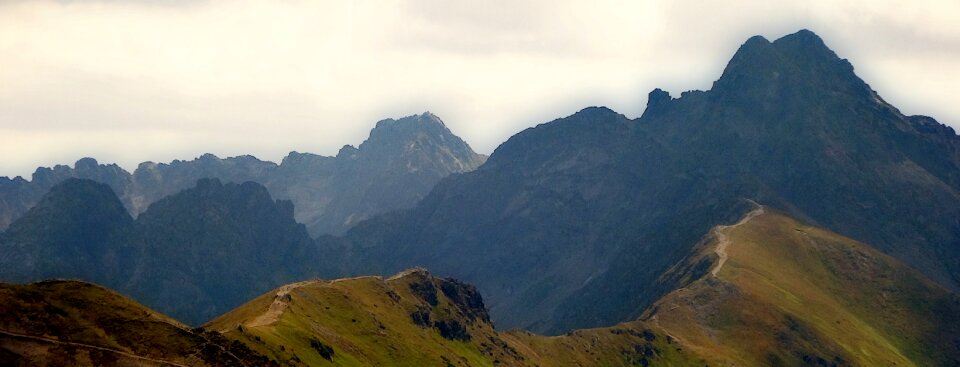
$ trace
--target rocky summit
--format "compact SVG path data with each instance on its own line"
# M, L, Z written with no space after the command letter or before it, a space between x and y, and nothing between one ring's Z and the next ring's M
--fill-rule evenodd
M750 209L749 199L868 243L908 263L952 290L960 280L960 140L953 130L928 118L903 115L856 75L850 63L834 54L816 34L805 30L771 41L753 36L739 48L711 90L686 92L677 98L655 89L643 116L634 120L599 106L518 133L499 147L479 170L443 180L412 210L378 216L353 228L345 237L351 243L345 272L390 272L418 264L474 283L487 295L494 320L502 327L522 327L549 333L609 324L633 317L664 293L679 286L664 274L689 252L701 235L715 224L731 221Z

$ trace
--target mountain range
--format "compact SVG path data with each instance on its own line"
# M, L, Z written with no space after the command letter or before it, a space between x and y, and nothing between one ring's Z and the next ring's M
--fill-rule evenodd
M296 217L313 235L341 233L362 220L379 213L410 207L427 194L437 181L451 174L470 171L482 164L486 157L476 153L462 140L453 134L436 115L426 112L396 120L390 119L379 121L366 140L357 147L345 145L334 158L307 153L291 152L279 165L247 155L222 159L208 153L190 161L176 160L168 164L149 162L141 163L132 174L114 164L103 165L91 158L79 159L72 168L61 164L52 168L38 167L30 182L20 177L12 179L0 176L0 228L5 228L39 201L42 196L58 183L68 178L84 178L107 184L115 191L124 205L135 218L153 202L191 187L201 178L216 178L224 182L242 183L250 180L265 185L274 197L293 201L296 205Z
M0 363L13 365L82 364L89 359L98 364L203 365L369 366L374 365L456 366L952 366L960 362L960 298L899 261L867 245L789 217L768 207L757 207L735 223L714 227L670 273L686 279L685 286L671 291L645 311L641 318L601 328L575 330L560 336L548 337L521 330L499 331L494 328L482 297L476 287L451 278L438 278L422 268L409 269L390 277L366 276L328 280L310 280L287 284L265 293L193 330L104 288L79 281L48 281L26 285L0 285Z
M83 279L101 284L131 295L148 306L192 324L199 324L265 291L285 283L320 274L324 258L302 225L293 218L293 205L288 201L274 201L264 187L253 182L224 184L216 179L201 179L194 187L157 201L134 221L108 185L89 180L68 179L57 186L0 237L0 279L22 282L53 278Z
M635 120L599 106L519 132L497 148L485 161L430 114L380 122L360 148L344 147L336 158L291 154L278 166L248 158L217 159L211 156L169 165L141 165L129 181L111 179L118 168L82 159L75 168L94 180L43 178L58 170L0 184L34 196L43 182L56 182L0 236L0 280L26 282L55 277L79 278L112 287L161 312L221 334L278 363L360 365L402 361L412 365L560 365L573 360L585 365L957 365L960 361L960 304L960 136L930 117L905 115L882 98L814 33L805 30L771 41L757 35L740 46L710 91L686 91L676 98L658 88L649 94L645 113ZM3 205L25 207L27 194L4 195ZM148 181L153 197L131 188ZM460 280L436 278L415 266ZM356 277L332 282L308 279Z
M501 145L478 170L444 179L413 209L381 215L356 226L347 233L346 273L391 273L417 264L476 284L488 297L493 317L502 326L557 334L575 328L603 326L634 317L665 293L681 285L666 274L713 225L738 218L751 209L750 200L781 210L789 215L868 243L898 258L954 291L960 278L960 139L953 130L927 117L906 116L887 103L855 74L850 63L836 55L812 32L803 30L772 42L755 36L741 46L710 91L689 91L676 98L658 89L651 92L645 114L632 120L603 107L587 108L573 115L520 132Z

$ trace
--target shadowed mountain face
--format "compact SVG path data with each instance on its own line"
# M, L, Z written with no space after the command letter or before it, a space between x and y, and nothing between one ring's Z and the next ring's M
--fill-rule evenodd
M756 36L739 49L712 90L687 92L675 99L659 89L651 93L647 111L636 121L602 108L588 108L571 116L525 130L501 145L479 170L443 180L414 209L379 216L356 227L347 234L345 273L392 272L417 264L476 284L486 294L497 326L555 333L575 328L604 325L634 317L659 296L679 285L667 270L685 256L711 226L737 218L750 208L747 198L871 244L917 268L945 286L956 289L960 276L960 140L951 129L925 117L905 116L884 101L853 73L852 65L836 56L813 32L802 31L771 42Z
M30 182L20 177L10 179L6 177L0 177L0 228L5 229L15 220L40 201L43 196L55 185L70 178L77 178L88 179L107 184L117 193L125 193L131 185L131 175L116 165L100 165L92 158L85 158L77 161L73 169L64 165L58 165L52 168L41 167L36 170Z
M0 236L0 280L21 282L40 279L38 273L48 278L61 277L75 277L110 284L109 280L129 276L128 264L123 260L131 257L137 250L128 245L128 237L133 221L109 186L89 180L70 178L55 186L37 204Z
M0 240L0 276L6 281L34 281L56 277L75 278L98 282L126 293L149 306L192 324L199 324L263 292L281 284L318 274L327 259L319 253L304 227L293 219L293 205L288 201L274 201L263 187L255 183L223 184L216 180L206 179L198 181L195 187L156 202L135 221L131 219L109 187L89 180L70 179L54 187L38 204L12 225Z
M138 256L136 270L123 288L137 299L170 315L193 324L201 323L277 285L315 275L323 260L302 224L298 224L293 218L293 205L288 201L274 201L265 188L253 182L221 184L218 180L202 179L194 187L156 202L136 220L135 241L143 246L143 253Z
M437 116L428 112L395 120L389 119L378 122L367 140L358 147L344 146L335 158L293 151L279 165L248 156L221 159L209 153L191 161L174 161L169 164L144 162L131 174L115 165L100 165L91 158L80 159L73 168L65 166L38 169L31 180L0 178L0 228L6 227L36 203L51 187L68 178L84 178L108 184L134 216L139 215L153 202L191 187L201 178L216 178L222 181L240 183L252 180L266 186L274 197L295 202L296 220L307 225L308 231L314 235L340 233L372 215L392 210L411 207L429 191L438 180L451 174L470 171L481 165L486 157L475 153L464 141L451 133Z
M296 206L296 219L306 225L311 234L340 234L370 216L391 210L408 208L424 197L439 180L451 174L472 171L484 163L486 157L473 152L467 144L450 132L438 117L429 112L396 120L390 119L380 121L371 132L369 138L357 148L344 146L335 157L326 157L309 154L292 153L286 157L276 171L263 183L275 197L293 201Z

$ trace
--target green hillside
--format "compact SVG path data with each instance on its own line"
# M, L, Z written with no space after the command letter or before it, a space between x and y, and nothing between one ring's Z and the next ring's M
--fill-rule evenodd
M331 280L311 280L285 285L256 298L194 330L104 288L76 281L49 281L25 285L0 285L0 365L193 365L382 366L944 366L956 366L960 360L960 298L900 262L868 246L832 232L804 224L769 208L759 207L734 224L714 227L689 255L664 275L685 286L668 293L636 320L608 327L577 330L558 336L542 336L524 330L496 331L478 288L450 278L439 278L418 267L388 278L369 276Z
M121 295L100 286L77 281L54 280L24 285L0 284L0 366L270 366L269 360L238 343L231 343L219 334L191 329L176 321L153 311Z
M715 227L695 248L692 253L665 275L686 286L672 291L643 313L641 319L610 327L576 330L561 336L544 336L521 330L502 332L494 331L476 289L453 280L433 278L424 270L407 271L391 278L369 277L296 283L270 292L206 325L270 357L296 365L569 366L704 366L953 366L960 362L960 301L958 297L897 260L857 241L802 223L770 209L756 209L733 225Z
M204 327L224 333L227 337L241 341L254 350L291 365L322 365L359 366L385 365L404 366L555 366L575 364L613 366L645 365L688 366L701 365L699 360L680 350L662 334L644 329L642 323L625 324L617 327L577 331L566 336L546 337L520 331L500 333L494 330L480 296L474 287L451 279L438 279L421 269L413 269L387 279L372 276L329 281L315 280L287 285L260 297L233 311L214 320Z
M717 259L708 274L658 301L643 317L645 321L678 339L682 345L712 361L711 365L782 366L815 365L836 366L954 366L960 363L960 303L958 297L896 260L866 245L829 231L807 225L765 208L754 212L737 225L717 228L698 249L698 256Z

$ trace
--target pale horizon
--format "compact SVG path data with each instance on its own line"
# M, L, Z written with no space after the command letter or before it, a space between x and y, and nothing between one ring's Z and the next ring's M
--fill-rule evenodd
M739 45L755 34L773 40L803 28L816 32L839 56L850 60L857 72L882 97L907 115L928 115L956 129L960 126L960 111L954 92L960 80L960 2L921 1L906 8L893 1L846 0L825 5L793 0L775 4L746 0L737 7L721 1L606 1L587 6L576 2L498 1L474 5L439 1L396 1L377 3L226 1L77 1L13 1L0 3L0 155L0 176L29 176L38 166L71 165L81 157L93 157L101 163L116 163L130 172L142 161L190 160L206 152L225 157L249 154L276 163L292 150L332 156L344 145L359 145L377 121L431 111L478 153L490 154L496 146L523 129L599 104L636 119L643 111L648 91L659 87L678 97L681 91L709 89Z

